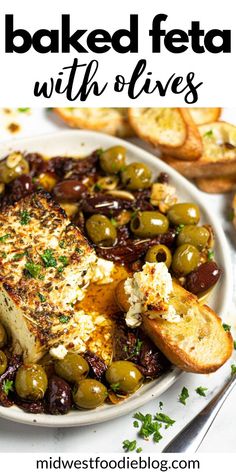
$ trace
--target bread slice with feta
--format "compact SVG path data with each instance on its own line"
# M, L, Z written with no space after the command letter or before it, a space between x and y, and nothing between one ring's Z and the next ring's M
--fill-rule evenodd
M93 267L96 261L96 255L77 227L72 224L58 204L45 192L39 191L2 210L0 214L0 320L10 333L15 348L23 352L25 361L36 362L51 348L63 344L66 348L67 340L79 335L74 310L74 303L83 298L86 288L93 276Z
M116 294L118 302L122 309L127 312L126 319L127 324L132 327L140 326L156 345L172 363L185 371L200 373L207 373L214 372L226 362L232 354L233 342L231 334L225 331L221 320L213 310L207 306L200 303L196 296L187 291L177 283L171 281L171 277L163 263L145 264L143 270L134 274L133 277L121 282L117 288Z

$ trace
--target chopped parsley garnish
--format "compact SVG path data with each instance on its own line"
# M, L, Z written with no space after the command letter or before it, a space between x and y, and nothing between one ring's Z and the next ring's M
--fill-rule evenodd
M59 267L58 268L58 272L62 272L65 266L66 267L69 263L69 262L68 258L64 256L61 256L57 259L63 264Z
M236 350L236 340L234 340L234 350Z
M25 251L24 253L17 253L13 255L13 260L17 261L21 259L26 255Z
M13 381L11 380L4 380L2 385L2 389L5 394L8 395L10 391L13 391L14 390L13 385Z
M46 298L43 294L39 293L37 294L41 302L45 302L46 300Z
M124 440L123 443L123 448L125 452L130 452L135 450L137 446L137 444L136 440L131 441L127 440Z
M179 402L183 404L184 405L186 405L186 401L188 397L189 399L189 393L187 388L185 387L183 387L183 388L180 395L179 396Z
M142 452L142 448L140 447L139 446L136 450L137 453L141 453Z
M30 108L17 108L18 112L23 113L30 111Z
M197 394L201 396L206 397L206 393L205 393L208 389L209 388L198 386L200 387L196 388L196 390L195 390Z
M83 252L83 250L77 246L75 249L75 251L79 253L80 254L84 253Z
M231 326L227 324L223 323L222 327L223 325L223 327L226 332L230 332L231 328Z
M175 231L177 235L181 232L185 225L183 224L179 224L175 229Z
M102 186L98 183L95 183L94 187L93 187L95 191L101 191L102 190Z
M133 423L133 425L136 429L137 428L139 427L139 423L136 419Z
M159 421L165 424L165 429L166 429L170 426L172 426L175 422L176 421L172 419L168 416L162 413L157 413L154 418L158 421Z
M65 240L63 240L59 242L59 247L61 248L65 248L66 247L66 243Z
M6 252L3 252L2 251L1 256L3 259L7 257L7 253Z
M143 342L139 339L137 339L136 344L134 347L134 349L132 353L131 357L138 356L139 356L142 346Z
M212 129L208 131L202 136L205 137L210 138L214 136L213 130Z
M143 415L143 414L139 412L134 415L134 418L141 422L141 426L139 432L139 436L145 439L149 438L151 435L154 441L155 442L159 442L162 438L162 436L159 431L162 425L157 421L156 421L154 416L154 422L152 416L153 415L149 414Z
M159 408L161 411L163 407L163 403L161 400L159 403Z
M111 218L110 220L112 224L112 225L116 227L117 225L117 220L116 222L115 218Z
M41 269L42 271L42 266L38 264L36 264L32 262L27 262L25 265L26 276L34 278L38 278L40 277Z
M231 367L231 375L232 375L236 374L236 365L234 364L232 364Z
M20 224L23 226L28 224L31 218L29 212L26 210L22 210L24 211L20 212Z
M46 249L41 256L42 261L43 260L45 267L49 268L50 267L55 267L57 266L57 262L53 254L53 251L50 249Z
M6 242L7 239L11 237L11 235L9 234L5 234L7 235L2 235L4 236L0 237L0 243L2 243Z
M66 323L69 321L69 317L65 315L61 315L59 318L60 323L63 323L61 324Z
M119 391L120 387L120 383L115 383L110 385L111 389L115 392Z
M214 259L214 251L212 250L208 250L208 254L207 255L209 261L210 259L210 261Z

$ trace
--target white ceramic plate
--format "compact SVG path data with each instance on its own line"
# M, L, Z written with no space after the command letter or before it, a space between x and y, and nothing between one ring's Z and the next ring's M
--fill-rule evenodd
M201 210L202 222L208 223L213 226L216 238L215 251L217 262L223 270L224 274L217 286L212 292L208 300L209 305L222 317L227 313L228 305L232 298L232 283L231 264L227 242L219 222L214 215L207 210L207 202L196 188L182 176L159 159L132 144L104 134L94 132L71 130L30 138L26 138L6 144L0 146L0 159L12 150L19 151L38 152L48 156L65 155L77 155L85 156L97 148L105 148L115 145L124 145L127 150L128 161L140 161L146 163L152 170L154 175L161 171L168 172L171 182L176 188L180 199L184 201L192 201L198 204ZM159 396L173 384L181 373L178 369L172 368L162 377L143 386L128 399L117 405L105 405L95 410L87 411L73 411L64 416L36 415L25 413L17 407L6 408L0 407L0 416L13 421L33 425L55 427L62 427L79 426L102 422L118 417L138 408L152 399Z

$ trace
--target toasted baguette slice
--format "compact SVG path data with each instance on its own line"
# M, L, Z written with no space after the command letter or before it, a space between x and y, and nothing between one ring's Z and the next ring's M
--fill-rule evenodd
M125 108L54 108L54 112L65 122L72 127L93 130L103 132L112 135L122 137L129 137L135 134L134 133L129 123L127 109Z
M219 120L221 113L222 108L188 108L189 113L190 113L192 118L197 125L208 124L206 123L213 122Z
M236 175L231 177L227 177L205 178L201 178L195 179L195 181L199 189L207 193L217 194L227 193L232 191L232 190L236 189Z
M177 313L184 315L182 321L177 323L173 323L160 319L151 320L147 316L143 315L143 329L158 347L172 363L185 371L199 373L208 373L216 371L219 368L228 360L232 353L233 347L232 335L224 330L221 320L212 309L205 305L201 305L196 297L177 284L173 283L174 290L169 302L175 307Z
M199 128L203 143L203 152L201 158L194 162L185 162L175 159L171 156L163 156L164 160L178 171L188 178L197 178L201 177L208 178L227 176L231 176L236 174L236 126L222 121L221 121L199 126Z
M187 134L186 139L183 145L178 147L172 148L168 146L162 146L161 150L164 154L168 154L178 159L190 161L197 160L202 156L203 147L202 140L198 128L192 118L188 110L184 108L179 109L179 110L185 122L187 130Z
M154 146L167 146L172 149L183 145L187 137L187 126L180 110L176 108L130 108L128 112L129 120L132 127L140 138L148 142Z
M173 282L173 293L170 298L170 303L175 309L177 314L182 315L182 320L178 322L170 322L160 318L150 319L147 314L143 314L142 328L155 344L173 364L185 371L197 373L208 373L216 371L219 368L228 360L232 353L233 347L233 342L231 334L225 331L222 325L222 321L212 309L207 306L200 303L196 296L187 291L175 282ZM129 303L124 288L124 280L118 284L116 291L116 298L119 305L124 311L128 311L129 307Z

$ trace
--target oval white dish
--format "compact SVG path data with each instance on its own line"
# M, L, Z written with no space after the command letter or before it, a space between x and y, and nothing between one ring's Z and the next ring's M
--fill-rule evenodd
M230 255L227 242L219 221L207 209L207 204L201 194L192 184L162 161L156 157L140 148L123 140L99 133L81 130L68 130L29 138L25 138L0 145L0 159L13 150L17 151L38 152L50 156L63 155L78 156L85 156L97 148L105 148L115 145L124 145L127 150L127 160L145 162L152 170L154 175L162 171L168 173L172 183L176 188L180 199L184 201L193 201L199 205L201 210L202 221L212 225L215 233L215 251L217 262L223 270L223 276L217 286L212 292L208 300L209 305L222 317L226 314L230 302L232 298L232 279ZM149 401L154 397L158 397L174 383L182 372L176 368L172 368L159 379L146 384L128 399L117 405L105 405L95 410L87 411L72 411L66 416L52 416L44 414L36 415L26 413L15 406L8 408L0 407L0 417L22 423L40 426L57 427L66 427L87 425L107 421L127 413L138 408Z

